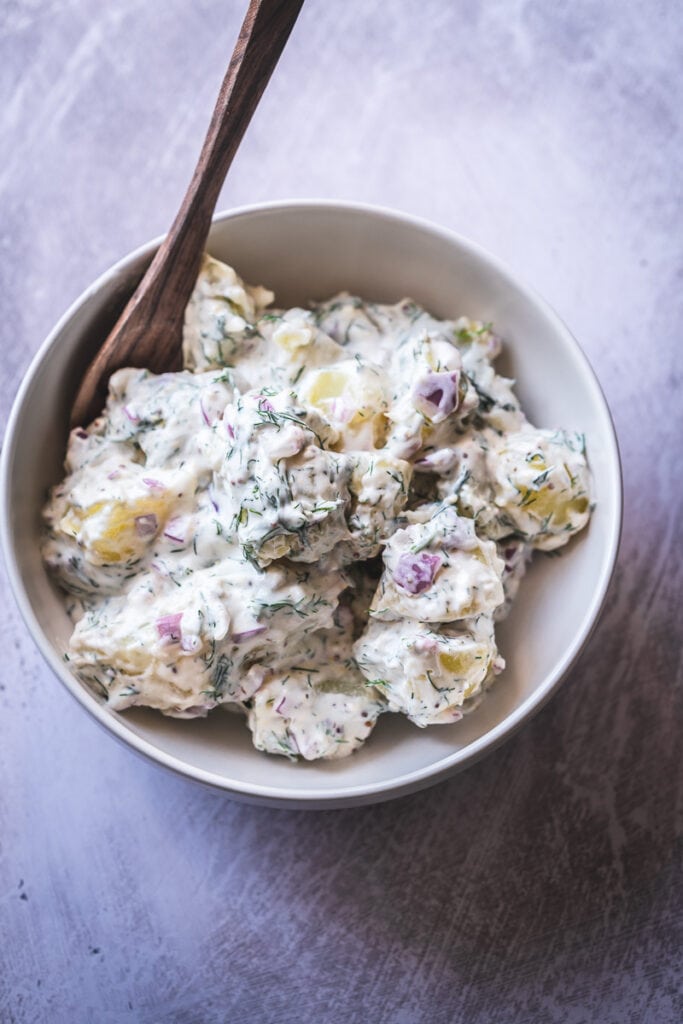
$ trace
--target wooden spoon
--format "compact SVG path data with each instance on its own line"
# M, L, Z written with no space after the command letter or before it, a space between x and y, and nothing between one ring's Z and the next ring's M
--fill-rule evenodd
M303 4L303 0L251 0L225 77L222 84L207 134L190 184L171 228L129 302L84 375L71 413L71 426L84 425L100 413L105 403L108 379L114 371L125 366L145 367L156 373L181 368L181 349L184 312L198 275L202 256L218 196L240 142L275 67Z

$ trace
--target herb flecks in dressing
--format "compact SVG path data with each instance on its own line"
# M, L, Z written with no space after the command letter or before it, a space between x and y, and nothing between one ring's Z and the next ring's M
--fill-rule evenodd
M494 624L506 614L534 550L554 551L586 525L591 511L590 481L583 436L529 425L509 381L492 367L502 343L489 324L465 318L440 322L409 299L385 306L342 294L309 309L271 310L272 292L245 284L231 268L207 256L186 313L183 372L158 375L132 368L112 376L105 412L87 428L70 434L63 482L52 489L45 511L43 557L69 595L74 628L66 656L71 668L114 710L143 705L180 718L204 716L219 707L242 712L258 750L304 760L345 757L364 743L382 712L401 712L419 727L455 722L475 707L504 665L496 648Z

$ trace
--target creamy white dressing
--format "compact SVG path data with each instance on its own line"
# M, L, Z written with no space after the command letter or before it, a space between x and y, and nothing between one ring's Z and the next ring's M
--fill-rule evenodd
M530 426L508 381L491 365L502 345L490 326L466 318L439 322L409 299L390 307L343 294L307 310L271 310L272 293L243 283L233 269L207 256L186 313L183 372L156 376L144 370L122 369L111 378L107 406L95 423L70 435L63 482L53 488L45 512L44 558L73 600L74 631L65 656L76 673L116 710L145 705L177 717L200 717L220 706L243 711L257 749L304 760L343 757L362 745L382 712L402 712L420 727L456 721L475 706L504 664L496 648L494 624L507 612L534 549L558 548L586 524L590 513L590 478L581 436Z

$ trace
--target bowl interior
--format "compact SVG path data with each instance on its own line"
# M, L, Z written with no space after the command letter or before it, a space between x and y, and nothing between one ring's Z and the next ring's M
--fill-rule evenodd
M441 317L470 316L493 322L507 343L499 367L519 381L517 390L527 415L537 426L559 426L585 432L597 503L589 528L571 543L560 559L537 555L507 621L498 628L499 646L508 666L478 710L456 725L419 730L400 716L384 715L364 749L344 762L294 765L256 752L241 718L218 711L203 721L179 722L146 710L111 713L67 671L62 659L71 628L60 597L43 568L39 553L40 512L48 487L60 478L69 411L78 378L91 353L94 339L129 293L154 249L151 245L127 258L92 286L61 321L37 357L18 396L5 445L5 537L9 568L25 618L51 665L87 709L118 736L171 768L253 799L328 803L358 802L412 789L477 757L500 740L548 696L573 659L597 616L615 559L620 519L619 463L612 425L603 397L581 351L555 313L489 256L453 234L393 213L335 204L291 203L249 209L216 218L209 241L210 253L232 264L246 280L273 288L278 306L299 304L346 290L380 301L396 301L408 295Z

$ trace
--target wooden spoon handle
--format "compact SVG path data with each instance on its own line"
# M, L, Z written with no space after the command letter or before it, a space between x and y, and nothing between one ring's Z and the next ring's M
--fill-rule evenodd
M225 77L223 81L205 140L190 184L172 227L150 266L147 276L163 284L164 302L167 290L183 289L183 306L190 296L199 268L202 252L218 197L228 171L247 127L276 65L302 6L304 0L251 0ZM159 287L154 287L151 280L145 290L158 304L161 296Z
M251 0L222 85L194 174L172 226L132 297L84 376L72 410L71 426L85 423L100 411L104 403L107 381L112 372L124 366L148 367L152 372L180 369L183 314L195 283L217 199L240 142L276 65L305 0Z

